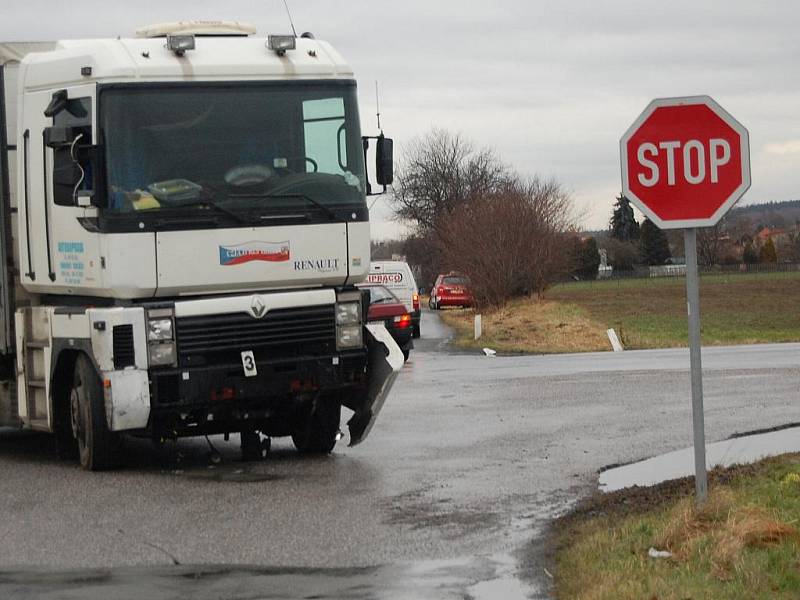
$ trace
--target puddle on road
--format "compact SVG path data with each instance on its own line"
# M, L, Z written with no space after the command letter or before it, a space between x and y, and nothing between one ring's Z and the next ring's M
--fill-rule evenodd
M83 600L130 599L171 600L177 598L191 598L195 600L220 600L246 597L261 598L292 598L413 600L426 599L521 600L544 597L535 590L509 575L494 579L496 566L479 559L455 559L382 567L324 569L240 566L234 565L189 565L112 568L46 572L40 569L0 570L0 597L42 597L79 598ZM514 561L509 557L500 557L510 570ZM485 577L479 583L469 583Z
M792 427L766 433L737 437L706 445L706 461L708 470L718 466L726 467L736 464L748 464L764 458L790 452L800 452L800 427ZM601 473L599 479L599 489L604 492L610 492L633 486L650 486L666 481L694 475L694 448L686 448L627 465L609 469Z
M544 591L520 580L517 575L517 562L509 555L494 555L491 560L496 564L495 577L477 583L467 588L467 595L474 600L494 600L498 599L517 600L544 597Z
M56 597L86 600L127 599L171 600L177 598L191 598L195 600L220 600L246 597L261 598L308 598L353 600L358 599L415 600L431 598L446 600L527 600L547 597L547 591L521 577L521 568L534 568L510 553L499 553L489 557L475 556L413 562L382 566L341 568L264 567L248 565L163 565L47 571L43 569L0 569L0 597ZM542 535L534 523L542 523L542 513L516 520L508 530L512 538L520 538L510 545L521 552L533 536Z
M255 482L276 481L285 480L287 476L250 468L209 468L205 470L191 470L185 472L178 470L172 472L176 475L184 475L187 479L204 480L219 482L250 483Z

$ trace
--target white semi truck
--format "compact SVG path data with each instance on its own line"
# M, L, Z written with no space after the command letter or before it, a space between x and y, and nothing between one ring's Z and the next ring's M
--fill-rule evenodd
M404 360L385 328L366 323L368 297L353 285L365 279L371 262L367 195L372 191L366 167L370 139L377 140L375 178L383 188L392 181L391 139L361 137L353 71L330 45L309 35L256 37L253 27L234 22L186 22L149 27L131 38L0 44L0 409L0 424L54 433L59 453L77 455L84 469L113 468L121 434L166 439L199 435L240 433L244 458L257 458L269 436L291 436L299 451L329 453L338 439L342 405L354 411L348 422L351 446L365 440Z

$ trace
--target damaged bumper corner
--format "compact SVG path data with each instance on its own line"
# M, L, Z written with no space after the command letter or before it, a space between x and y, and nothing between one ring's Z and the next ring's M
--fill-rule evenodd
M404 358L401 350L382 323L371 323L366 325L368 354L368 382L367 389L352 407L355 413L347 423L350 433L350 446L354 446L364 441L368 435L404 363Z

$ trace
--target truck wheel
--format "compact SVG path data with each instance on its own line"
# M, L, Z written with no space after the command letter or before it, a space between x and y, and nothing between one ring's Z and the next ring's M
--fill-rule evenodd
M70 412L73 435L77 441L81 467L86 470L99 471L113 467L113 454L115 446L114 434L108 429L106 418L102 385L92 364L86 356L82 354L76 359L72 388L70 394Z
M57 425L55 431L55 439L56 455L59 460L73 460L79 457L78 448L74 434L69 420L65 424Z
M292 433L292 440L298 451L305 454L327 454L332 451L336 443L339 432L341 406L336 396L321 394L309 407L300 413Z

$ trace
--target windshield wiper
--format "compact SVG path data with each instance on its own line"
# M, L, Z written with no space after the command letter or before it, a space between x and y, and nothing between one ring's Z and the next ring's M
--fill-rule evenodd
M174 208L207 206L214 209L218 212L228 215L238 222L244 224L251 224L252 220L247 219L240 214L222 206L210 200L205 199L186 203L182 203Z
M307 195L303 194L260 194L255 193L251 194L229 194L229 197L234 198L293 198L306 200L321 210L333 220L342 222L346 222L346 220L338 216L332 209Z

